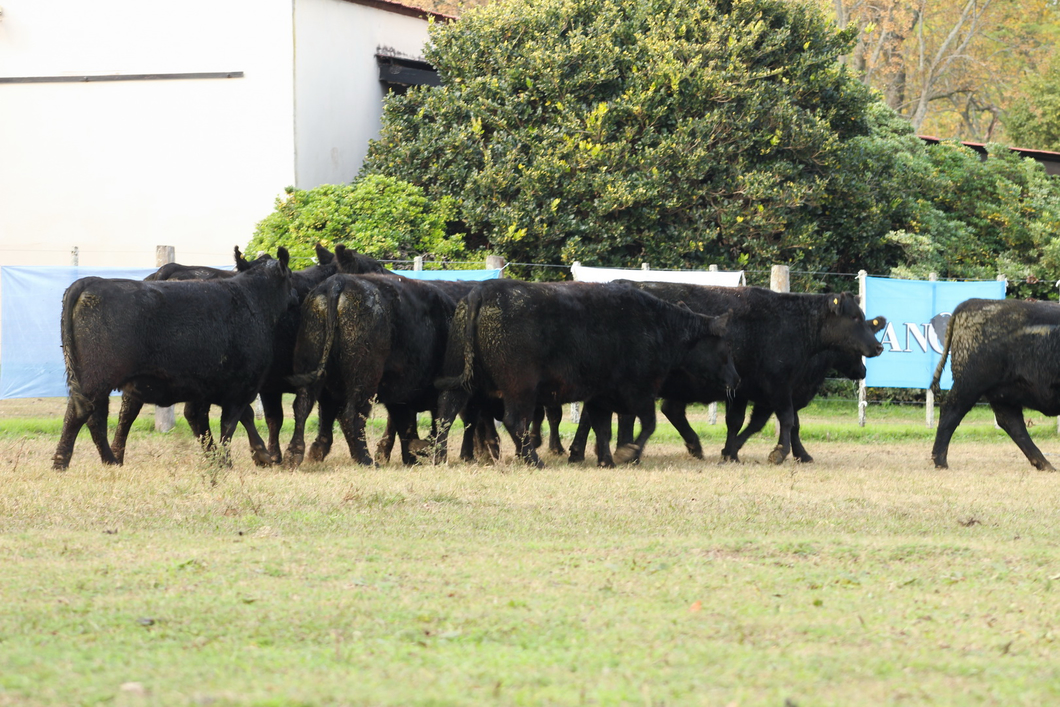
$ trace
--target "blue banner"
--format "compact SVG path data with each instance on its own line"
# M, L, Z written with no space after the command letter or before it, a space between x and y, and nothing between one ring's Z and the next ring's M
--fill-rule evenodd
M498 269L478 269L474 270L394 270L394 273L410 278L422 280L469 281L481 281L500 278L502 270Z
M970 298L1005 299L1006 281L950 282L917 281L867 277L866 282L866 315L887 317L887 328L878 336L885 350L880 356L866 360L867 375L865 380L866 386L928 389L944 346L944 324L948 322L948 315L962 302ZM941 389L950 389L952 382L948 360L940 383Z
M142 280L158 268L28 267L3 266L0 270L0 284L2 291L0 314L0 342L0 399L34 397L62 397L67 395L64 360L62 351L60 325L63 293L75 280L89 276Z

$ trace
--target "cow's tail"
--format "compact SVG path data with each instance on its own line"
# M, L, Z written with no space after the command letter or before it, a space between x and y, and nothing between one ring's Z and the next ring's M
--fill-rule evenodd
M90 400L84 395L78 373L78 353L75 340L73 315L76 304L90 281L86 279L80 279L75 282L64 292L61 317L61 343L63 351L67 382L70 396L78 406L91 409L92 405Z
M453 322L453 328L450 334L450 345L447 349L446 362L456 355L456 351L451 350L459 313L462 311L466 319L461 340L463 365L460 374L439 378L435 382L435 387L440 390L454 390L461 387L470 391L473 375L475 342L478 318L482 303L481 291L475 289L458 306Z
M304 374L298 374L288 377L288 382L296 388L306 387L315 384L323 378L334 343L338 319L337 310L339 298L343 291L343 283L337 281L332 283L326 288L325 325L326 332L324 345L321 357L315 370Z
M931 384L931 389L934 394L939 395L941 391L939 384L950 352L953 333L957 323L956 316L952 316L946 328L943 351L939 362L936 368Z

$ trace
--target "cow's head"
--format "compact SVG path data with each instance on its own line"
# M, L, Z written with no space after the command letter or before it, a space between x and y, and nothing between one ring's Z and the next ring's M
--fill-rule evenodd
M244 272L273 259L272 256L266 253L261 253L256 259L249 261L244 257L239 247L235 245L234 250L234 259L237 272Z
M736 370L728 337L728 329L733 314L731 310L720 316L711 316L696 313L692 314L703 324L703 335L698 339L680 368L697 378L704 379L711 385L734 390L739 384L740 378ZM687 310L687 306L680 302L679 306Z
M868 375L862 356L845 352L836 355L833 367L840 376L852 380L862 380ZM874 334L878 333L886 327L887 321L885 317L879 316L867 321Z
M827 303L822 323L821 332L822 343L828 348L837 351L851 353L859 356L872 357L880 355L883 351L882 345L876 340L873 326L866 320L855 295L845 292L826 295ZM877 321L884 321L878 317Z
M360 253L341 244L336 244L335 249L335 257L340 273L353 274L364 274L377 273L384 274L388 272L379 261Z

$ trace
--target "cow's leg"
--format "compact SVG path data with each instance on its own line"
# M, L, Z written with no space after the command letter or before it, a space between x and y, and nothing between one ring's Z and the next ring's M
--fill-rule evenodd
M402 460L405 465L413 465L419 462L417 451L423 451L416 443L420 442L418 435L416 413L406 405L393 405L387 407L388 415L388 427L392 424L393 428L397 430L401 446Z
M387 422L384 432L377 445L375 455L375 460L377 464L383 464L388 463L391 457L396 437L393 417L388 414Z
M640 431L632 442L622 445L616 450L615 457L616 462L623 463L637 463L641 458L646 444L656 427L656 416L654 399L650 399L638 405L636 417L640 422Z
M585 457L585 451L589 434L592 429L592 422L591 418L583 406L582 412L576 432L570 443L569 452L568 463L579 463L584 461Z
M797 460L803 463L811 463L814 461L812 456L808 453L801 441L800 430L800 422L797 409L794 413L794 420L791 433L791 446L793 457Z
M270 392L268 393L259 393L265 420L268 431L268 437L267 450L271 464L282 464L282 453L279 439L285 415L282 403L282 392Z
M95 404L92 412L87 419L86 424L103 463L109 465L118 465L119 463L112 451L107 436L107 427L109 407L109 395Z
M743 426L746 414L747 399L740 396L734 396L726 401L726 442L722 452L722 461L739 462L738 454L739 450L736 442L739 431Z
M949 443L955 430L965 416L972 408L979 397L978 391L974 393L965 392L956 387L951 390L944 403L932 450L932 458L937 468L941 469L948 468L947 456Z
M735 441L735 451L738 453L746 443L748 439L762 430L772 415L772 411L768 405L759 402L753 405L750 417L746 425L738 434Z
M776 413L780 428L778 443L771 452L768 458L769 463L780 464L788 457L791 450L791 437L795 419L794 409L789 396L787 400L776 405Z
M433 443L435 464L445 462L447 458L447 448L449 432L457 416L463 411L467 414L475 415L476 401L470 401L470 394L465 390L458 388L451 390L444 390L439 397L439 406Z
M482 410L478 416L478 421L471 429L473 433L472 446L474 459L480 459L485 462L493 463L500 459L500 439L493 414L487 410Z
M261 437L256 427L255 415L253 407L253 403L246 405L240 416L239 421L243 426L248 436L248 441L250 445L252 454L252 458L255 464L260 467L268 466L272 464L272 457L269 452L265 442Z
M550 453L559 456L564 455L565 451L561 442L560 431L560 425L562 421L563 410L561 405L551 405L545 407L545 412L549 425L549 443L548 447Z
M634 432L637 416L630 414L619 414L617 426L616 447L626 446L634 443Z
M70 395L59 442L53 458L53 468L57 470L64 470L68 468L77 436L81 429L88 420L96 406L107 403L106 396L101 400L91 401L79 395Z
M461 442L460 460L467 462L476 461L476 436L479 432L480 417L484 417L479 406L471 400L460 413L464 426ZM436 418L436 428L434 438L438 439L438 418Z
M375 462L368 450L365 432L365 422L371 411L371 402L352 395L348 398L339 418L340 425L348 445L352 459L358 463L367 466L374 466Z
M219 422L219 444L217 461L228 468L232 465L231 456L231 441L239 424L244 421L244 416L248 411L253 423L253 412L249 402L226 402L221 405L221 414ZM258 441L264 453L265 446L259 435Z
M585 408L586 415L590 418L592 427L596 440L597 466L607 468L613 468L615 463L610 450L612 415L610 410L596 406L587 402Z
M313 407L315 400L314 391L308 386L297 391L293 407L294 415L294 429L288 447L286 457L286 464L290 467L295 467L301 464L305 455L305 448L304 435L306 421Z
M111 450L118 464L123 464L127 438L133 424L144 404L141 399L128 393L123 393L120 411L114 437L111 446Z
M210 428L209 419L210 404L200 401L186 401L184 407L184 415L195 438L199 440L204 450L211 451L216 447Z
M993 408L998 425L1004 430L1023 452L1032 465L1036 468L1043 471L1055 471L1054 467L1044 456L1040 450L1034 443L1029 435L1021 406L1003 403L998 401L991 401L991 407Z
M545 415L545 407L540 405L535 407L530 429L531 439L531 443L536 450L541 447L543 440L541 430Z
M698 436L692 428L687 419L685 403L671 399L664 399L661 404L660 409L683 439L687 450L692 457L698 459L703 459L702 446Z
M330 452L333 442L335 422L338 417L341 407L340 400L336 398L326 390L320 394L318 405L318 433L308 452L309 460L315 462L322 462Z
M510 396L505 399L504 424L512 438L518 456L530 465L539 468L545 466L537 454L532 443L530 428L536 406L532 394L519 396Z

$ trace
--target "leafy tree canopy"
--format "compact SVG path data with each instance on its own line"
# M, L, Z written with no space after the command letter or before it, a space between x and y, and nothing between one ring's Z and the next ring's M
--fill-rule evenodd
M1028 148L1060 151L1060 55L1057 55L1043 73L1030 77L1026 82L1025 89L1026 95L1014 103L1004 117L1004 123L1007 134L1014 144Z
M431 254L439 259L461 259L465 254L461 236L447 236L445 227L452 208L452 198L443 198L438 202L430 202L421 188L393 177L369 174L350 185L324 185L308 190L286 189L286 197L276 199L276 210L258 224L246 251L251 253L262 251L273 252L281 244L289 249L293 259L305 262L313 257L316 242L331 247L338 242L379 260L407 260L422 254Z
M837 230L820 221L840 198L835 177L847 140L868 133L870 93L836 61L850 46L854 32L838 32L811 6L779 0L505 0L468 11L459 22L434 27L427 57L443 76L443 87L414 89L388 99L381 137L372 146L365 170L421 184L434 199L454 198L471 246L492 248L515 262L633 265L646 260L659 267L719 265L751 267L787 263L815 270L835 263L838 255L818 248L817 232Z

